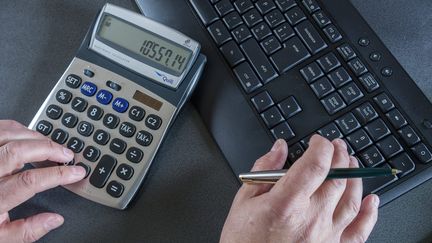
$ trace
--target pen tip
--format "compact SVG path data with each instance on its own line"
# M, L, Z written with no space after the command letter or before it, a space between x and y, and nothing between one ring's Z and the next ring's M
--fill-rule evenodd
M392 172L392 174L394 175L404 172L402 170L394 169L392 169L393 174Z

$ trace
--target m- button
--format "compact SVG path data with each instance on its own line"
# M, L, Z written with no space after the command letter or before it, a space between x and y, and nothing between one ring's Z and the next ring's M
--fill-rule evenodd
M152 114L146 118L145 123L147 127L153 130L157 130L161 126L162 120L159 116Z

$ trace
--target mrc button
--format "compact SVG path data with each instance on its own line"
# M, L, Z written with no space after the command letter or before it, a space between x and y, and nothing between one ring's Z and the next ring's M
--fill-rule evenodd
M75 89L79 87L81 83L81 78L79 76L72 74L71 74L67 76L65 80L67 86L71 88L74 88Z
M122 98L116 98L113 102L112 106L114 110L115 110L120 113L124 113L128 108L129 104L128 101Z
M81 93L87 96L93 96L96 92L97 90L97 86L94 84L90 82L85 82L81 87Z

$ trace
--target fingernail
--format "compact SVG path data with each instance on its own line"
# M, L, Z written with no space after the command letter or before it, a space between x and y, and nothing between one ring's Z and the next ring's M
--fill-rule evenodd
M378 196L376 195L374 195L373 198L373 203L375 207L378 207L379 205L380 200Z
M280 147L282 143L282 142L279 138L274 144L272 148L271 149L272 152L277 151Z
M73 158L74 154L71 150L65 147L63 149L64 154L69 158Z
M64 220L63 219L61 216L57 215L58 216L52 216L46 221L44 225L45 229L49 231L49 230L53 230L53 229L57 228L62 225Z
M85 176L86 172L81 166L73 166L71 167L70 167L72 171L72 174L73 178L81 178Z
M337 140L336 138L336 140L338 144L339 145L345 149L347 149L347 146L344 140L338 138Z

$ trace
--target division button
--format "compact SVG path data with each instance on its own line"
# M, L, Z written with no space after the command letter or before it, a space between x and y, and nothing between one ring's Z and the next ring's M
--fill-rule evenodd
M117 163L116 159L114 157L107 155L103 155L94 170L89 180L92 185L98 188L102 188L104 186L112 172Z
M130 161L134 163L139 163L142 159L144 155L144 153L139 149L135 147L131 147L127 150L126 154L126 158Z
M124 186L120 183L115 181L111 181L107 186L106 189L107 193L113 197L117 198L121 196L124 190Z

